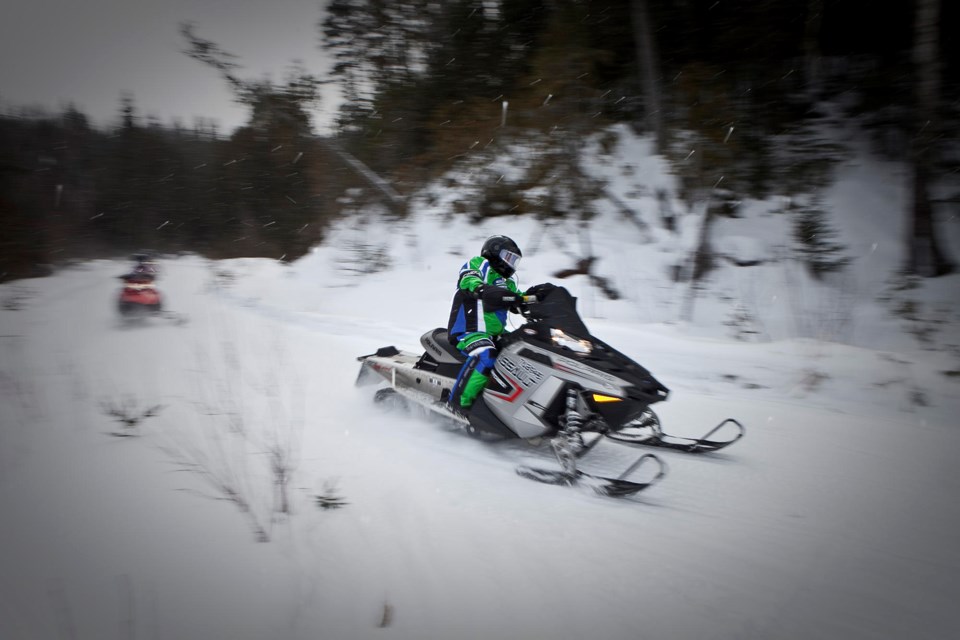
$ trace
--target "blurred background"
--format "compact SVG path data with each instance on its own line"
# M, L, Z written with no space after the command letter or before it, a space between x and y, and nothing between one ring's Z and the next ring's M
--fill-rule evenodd
M905 271L924 277L950 273L956 266L939 230L956 219L960 105L960 45L946 36L960 13L958 4L936 0L564 0L344 0L275 2L253 14L253 2L165 3L164 13L105 1L61 6L49 0L13 10L3 29L6 64L0 94L0 281L41 274L71 260L119 256L145 248L164 253L192 252L213 258L264 256L291 262L322 241L330 224L359 210L382 209L385 221L406 217L412 197L460 166L483 167L516 145L537 151L515 174L491 173L480 191L456 201L450 214L477 220L502 214L589 220L603 188L579 169L578 152L585 139L618 123L650 137L680 180L676 197L712 216L735 215L738 201L786 196L796 233L818 251L834 215L815 196L831 182L831 168L844 157L844 145L820 135L823 121L855 123L872 152L909 167L911 199L904 213ZM174 95L195 100L178 114L169 101Z

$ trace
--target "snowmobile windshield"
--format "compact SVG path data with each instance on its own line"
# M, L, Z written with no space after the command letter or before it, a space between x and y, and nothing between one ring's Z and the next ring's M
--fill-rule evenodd
M564 287L556 287L537 303L528 305L525 311L526 317L531 320L543 323L551 328L558 329L571 336L582 339L590 338L590 333L580 317L576 309L576 299Z

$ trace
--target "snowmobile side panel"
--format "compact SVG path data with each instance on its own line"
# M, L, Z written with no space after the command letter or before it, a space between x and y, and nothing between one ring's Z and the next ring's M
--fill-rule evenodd
M509 429L490 409L484 397L482 396L475 401L471 407L467 417L469 421L470 425L484 432L509 438L517 438L518 434Z

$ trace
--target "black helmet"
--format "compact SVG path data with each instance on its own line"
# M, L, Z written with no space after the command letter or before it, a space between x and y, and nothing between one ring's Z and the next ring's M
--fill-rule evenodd
M522 254L516 243L511 238L500 235L495 235L487 239L483 245L480 255L489 261L496 271L507 278L513 277Z

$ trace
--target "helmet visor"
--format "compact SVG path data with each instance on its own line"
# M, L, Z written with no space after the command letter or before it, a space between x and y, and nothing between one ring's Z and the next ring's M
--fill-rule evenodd
M518 264L521 258L519 254L510 251L506 249L502 249L499 253L499 256L503 262L511 268L516 270Z

